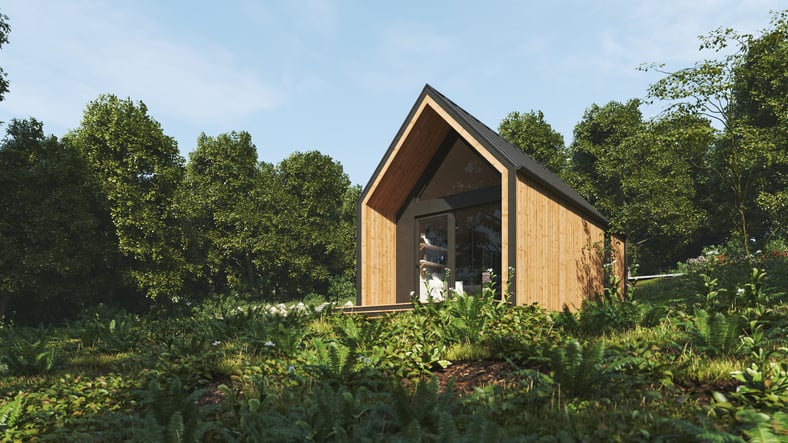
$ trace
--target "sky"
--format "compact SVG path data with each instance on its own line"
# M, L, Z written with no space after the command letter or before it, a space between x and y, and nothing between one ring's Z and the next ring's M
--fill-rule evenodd
M648 85L659 79L659 73L638 71L637 66L649 62L665 63L667 69L681 69L716 54L699 51L699 36L720 27L757 34L769 25L770 12L787 8L784 0L619 0L466 1L266 0L134 0L2 0L0 12L10 17L10 42L0 50L0 66L6 71L11 90L0 104L0 121L33 117L43 122L45 131L59 137L79 126L86 104L105 93L143 102L166 134L175 138L185 159L194 149L200 132L212 136L232 131L248 131L257 148L259 160L275 164L295 152L317 150L341 163L354 184L365 185L427 82L494 130L509 112L543 111L546 121L570 143L573 129L591 105L645 97ZM647 118L658 114L659 105L642 107Z

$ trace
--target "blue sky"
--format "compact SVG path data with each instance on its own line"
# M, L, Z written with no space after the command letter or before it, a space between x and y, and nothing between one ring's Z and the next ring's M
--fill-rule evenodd
M658 75L635 70L642 62L663 62L676 70L712 55L699 52L698 36L721 26L753 34L768 26L771 11L786 8L784 0L498 1L401 1L393 2L322 0L260 1L245 0L199 1L3 0L0 11L10 17L10 43L0 50L0 64L8 74L12 90L0 104L0 121L32 116L44 122L46 132L61 136L79 125L85 105L103 92L144 102L167 134L176 138L183 156L194 150L199 133L214 135L235 130L250 132L262 161L277 163L294 151L318 150L341 162L353 183L365 185L426 82L494 129L510 111L543 110L546 120L571 143L573 128L590 105L641 97ZM657 108L642 109L650 117Z

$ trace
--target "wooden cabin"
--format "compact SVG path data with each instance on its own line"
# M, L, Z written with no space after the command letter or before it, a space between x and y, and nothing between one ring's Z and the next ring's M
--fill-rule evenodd
M538 304L551 310L580 307L584 299L602 293L607 279L604 262L613 262L612 270L624 281L624 241L606 236L609 221L567 184L550 171L430 86L426 85L361 195L358 206L358 295L356 312L378 312L402 309L411 306L414 297L422 301L439 300L449 289L470 294L478 292L487 281L493 281L500 292L516 305Z

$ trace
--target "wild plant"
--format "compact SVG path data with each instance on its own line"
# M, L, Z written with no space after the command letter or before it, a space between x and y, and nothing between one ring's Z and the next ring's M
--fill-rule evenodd
M780 348L766 352L761 348L751 354L751 361L748 367L741 371L736 371L731 374L740 383L733 397L741 400L750 405L771 410L783 410L788 404L788 348Z
M603 365L604 345L600 342L590 343L583 346L576 340L571 340L562 347L558 347L553 351L552 360L553 378L560 387L561 391L577 397L587 397L597 392L604 382L609 379L609 375Z
M4 434L4 431L9 428L14 427L24 411L23 406L25 401L26 393L19 391L13 399L4 405L0 405L0 435Z
M488 323L486 334L481 344L490 351L493 357L518 363L528 362L532 365L542 366L549 361L549 353L555 343L560 341L561 334L560 329L556 328L550 314L543 308L537 305L519 306L508 307L501 316Z
M140 345L143 337L140 319L130 314L120 313L108 321L97 316L91 319L71 323L69 327L84 346L94 347L103 352L126 352Z
M53 369L57 363L55 338L52 329L41 326L37 328L6 328L0 329L0 365L4 366L9 373L17 375L33 375L47 372Z
M738 348L740 344L740 336L742 332L741 320L736 316L727 316L720 312L715 312L711 315L706 311L702 309L697 309L690 324L689 331L692 343L697 350L701 351L713 356L727 356L733 354Z
M305 328L298 323L291 322L278 318L264 318L249 322L241 334L242 338L247 342L254 351L264 353L270 355L277 355L283 357L291 357L297 354L306 335Z
M148 409L138 428L134 428L134 441L166 442L195 442L202 441L203 436L215 426L205 422L197 405L197 400L207 391L203 390L196 390L191 393L187 393L180 379L174 376L164 388L157 379L152 379L146 390L142 391L142 404Z
M705 294L699 295L703 302L702 309L707 310L717 310L726 303L723 299L723 295L727 292L725 288L719 288L719 278L712 278L706 274L698 274L702 277L705 290Z
M362 357L357 352L355 345L345 346L332 341L326 342L318 338L311 341L314 351L306 357L308 366L323 382L347 385L351 383L356 373L358 372Z

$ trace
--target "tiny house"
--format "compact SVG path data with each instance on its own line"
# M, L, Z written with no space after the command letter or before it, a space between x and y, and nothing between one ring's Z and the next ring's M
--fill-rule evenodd
M486 282L493 282L510 303L521 305L536 303L548 309L578 308L585 299L603 291L609 272L615 272L624 281L624 240L607 234L608 220L564 181L430 86L426 85L362 193L358 203L357 249L358 312L395 310L409 306L414 298L424 301L439 300L449 289L470 294L477 293Z

